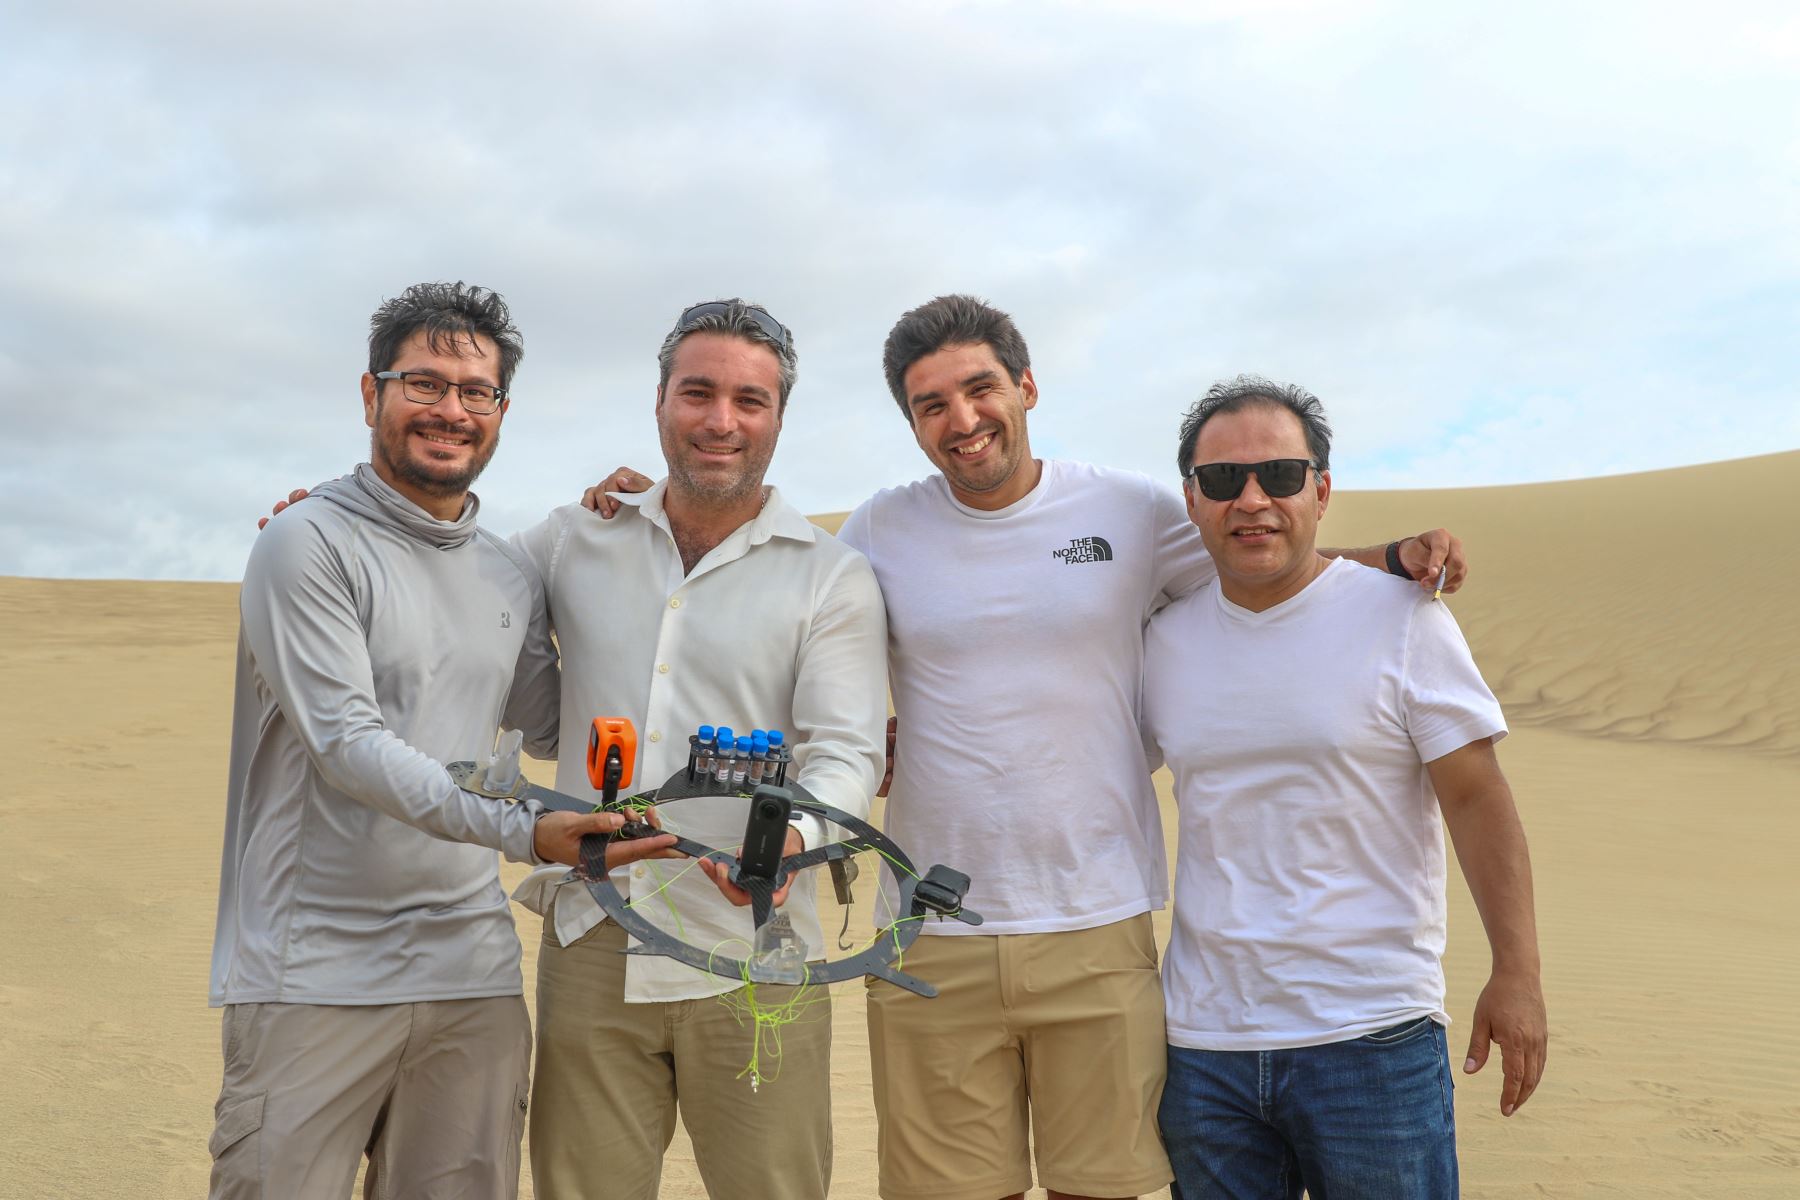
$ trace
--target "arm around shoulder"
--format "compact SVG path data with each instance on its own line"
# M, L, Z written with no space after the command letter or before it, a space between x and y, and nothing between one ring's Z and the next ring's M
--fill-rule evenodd
M1391 543L1357 548L1320 548L1319 553L1325 557L1342 558L1415 581L1425 593L1435 595L1442 579L1442 593L1455 593L1463 586L1468 574L1468 565L1462 541L1446 529L1438 528L1415 535L1409 535Z

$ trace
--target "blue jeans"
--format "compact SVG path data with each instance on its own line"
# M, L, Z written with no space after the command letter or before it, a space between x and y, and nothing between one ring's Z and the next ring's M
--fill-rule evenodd
M1174 1200L1297 1200L1304 1188L1311 1200L1451 1200L1458 1195L1451 1079L1445 1030L1430 1018L1421 1018L1348 1041L1311 1047L1265 1051L1208 1051L1169 1046L1168 1073L1158 1121L1176 1177Z

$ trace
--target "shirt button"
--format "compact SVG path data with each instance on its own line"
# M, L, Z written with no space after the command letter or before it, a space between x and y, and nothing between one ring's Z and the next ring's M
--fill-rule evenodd
M673 609L677 609L681 607L682 603L681 597L677 596L672 598L669 603L669 607Z
M667 674L669 670L669 667L667 663L658 664L657 670L659 674Z
M649 741L653 743L660 742L661 738L660 731L652 731L649 735Z
M635 868L634 868L632 873L634 878L643 879L646 875L646 869L640 866Z

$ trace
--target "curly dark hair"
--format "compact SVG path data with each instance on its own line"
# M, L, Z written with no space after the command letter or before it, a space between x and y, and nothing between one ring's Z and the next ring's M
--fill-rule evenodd
M501 295L491 290L459 281L419 283L408 288L398 296L384 301L371 317L369 343L369 371L373 373L389 369L405 342L415 333L424 330L432 351L457 351L457 340L483 333L494 341L499 351L499 387L507 388L523 354L522 338Z

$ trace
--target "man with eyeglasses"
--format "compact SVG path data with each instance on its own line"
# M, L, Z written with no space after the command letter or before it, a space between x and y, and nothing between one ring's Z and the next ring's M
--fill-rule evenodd
M689 734L702 723L784 729L794 742L799 783L828 805L865 815L880 777L886 702L886 629L879 591L864 558L817 528L764 482L798 370L792 334L763 309L734 298L696 305L683 312L661 345L655 411L668 476L648 489L614 502L616 519L598 521L578 503L559 509L516 541L542 576L562 659L563 743L577 744L595 714L629 715L639 726L638 778L653 787L686 764ZM727 1000L743 986L664 958L626 955L627 937L581 887L559 887L564 872L549 869L522 884L516 898L545 915L538 981L538 1062L531 1121L532 1182L541 1200L604 1196L653 1200L679 1108L709 1195L718 1198L824 1200L831 1175L830 998L772 984L755 984L756 1006L769 1012L798 1001L800 1017L774 1033ZM719 946L738 956L753 934L745 895L701 870L660 870L645 862L613 877L638 912L690 944ZM785 910L814 958L824 953L809 871L785 897ZM692 808L680 815L686 830L721 847L742 840L744 813L739 807L708 838ZM560 790L592 795L580 758L567 755L557 768ZM789 854L823 840L825 827L808 817L789 833ZM745 1074L761 1039L762 1062L755 1090Z
M352 475L315 488L313 502L266 522L245 571L220 894L209 1002L223 1008L224 1075L211 1145L213 1197L346 1197L366 1152L368 1193L516 1195L531 1049L519 951L494 851L514 861L575 863L581 836L621 825L620 815L551 813L458 790L439 763L485 755L500 724L523 730L535 753L555 753L558 675L535 569L517 552L476 525L478 502L468 490L494 451L522 345L501 296L476 286L416 284L374 313L361 389L372 454ZM614 863L666 851L671 837L615 845Z
M1433 1200L1458 1194L1442 954L1445 943L1446 825L1488 936L1493 971L1475 1006L1465 1072L1480 1070L1494 1040L1502 1047L1501 1111L1509 1117L1534 1092L1543 1071L1547 1039L1526 840L1493 747L1507 728L1447 607L1418 589L1318 554L1315 533L1330 501L1330 430L1318 399L1303 389L1242 376L1214 386L1184 417L1178 454L1187 511L1216 566L1217 582L1168 605L1151 620L1145 639L1143 728L1173 770L1180 818L1173 933L1164 970L1169 1064L1159 1119L1181 1195L1231 1198L1353 1196Z

